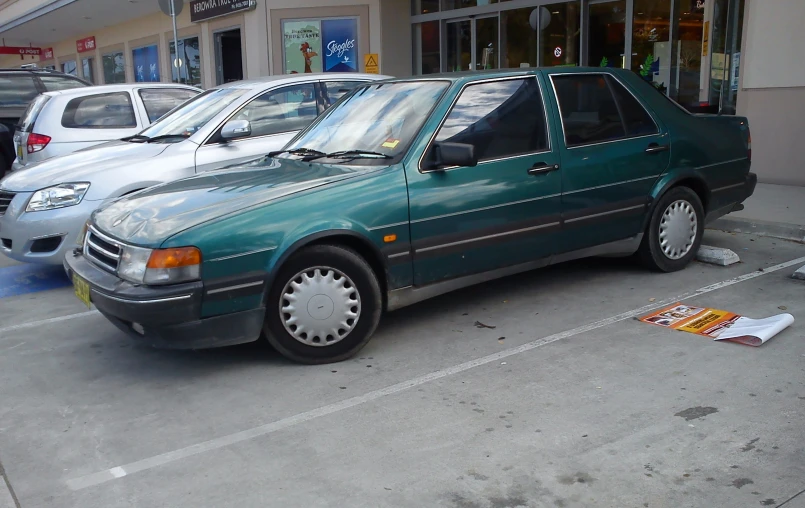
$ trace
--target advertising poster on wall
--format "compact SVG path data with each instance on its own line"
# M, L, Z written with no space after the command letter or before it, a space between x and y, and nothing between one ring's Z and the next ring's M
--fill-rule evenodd
M358 26L357 19L353 18L341 19L322 20L321 24L324 56L324 72L358 72L358 64L357 34Z
M322 59L322 49L321 22L316 20L304 20L300 21L283 21L283 31L285 58L284 69L285 74L322 72L323 68Z
M157 45L150 46L134 49L132 52L135 78L135 82L160 82L160 77L158 55L158 49Z

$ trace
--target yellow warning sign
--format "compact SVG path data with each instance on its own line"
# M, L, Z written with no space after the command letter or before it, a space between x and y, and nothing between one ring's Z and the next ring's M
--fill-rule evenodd
M379 58L378 54L364 54L364 72L371 74L379 74Z

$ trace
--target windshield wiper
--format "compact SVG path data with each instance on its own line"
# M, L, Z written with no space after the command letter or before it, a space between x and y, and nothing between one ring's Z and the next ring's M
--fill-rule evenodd
M269 152L266 156L272 158L284 153L288 153L292 155L304 155L321 156L325 156L325 153L317 150L301 147L303 148L299 148L287 150L280 150Z
M356 149L352 150L348 150L333 152L326 155L327 158L374 158L389 159L393 158L392 156L378 152Z
M145 136L140 134L136 134L138 135L134 135L127 137L121 138L121 141L131 142L134 141L147 141L151 139L147 136Z
M147 139L147 142L150 143L156 141L181 138L179 139L186 139L190 136L183 134L164 134L166 135L161 135L153 137Z

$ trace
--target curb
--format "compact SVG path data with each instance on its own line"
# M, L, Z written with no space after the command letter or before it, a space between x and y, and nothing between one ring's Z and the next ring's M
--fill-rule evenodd
M712 223L706 228L729 232L742 233L747 233L805 243L805 226L794 224L757 220L724 217L726 218L719 218Z

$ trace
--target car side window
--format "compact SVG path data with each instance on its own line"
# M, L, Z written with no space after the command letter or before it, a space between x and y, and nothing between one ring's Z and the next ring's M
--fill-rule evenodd
M311 123L318 116L318 112L314 85L310 83L295 85L291 85L267 92L253 100L236 115L232 120L246 120L250 122L251 128L251 137L256 137L292 131L301 130Z
M476 155L480 161L543 151L548 149L548 139L543 102L539 87L535 78L518 79L487 82L467 86L462 92L437 134L435 142L449 142L470 144L474 145Z
M40 75L39 77L47 91L58 91L89 86L80 80L60 76L56 76Z
M361 81L328 81L324 83L329 100L329 105L333 104L357 86L366 83Z
M39 94L33 77L29 75L17 74L2 74L0 77L0 106L5 107L23 107L27 105Z
M581 75L557 75L551 76L560 107L566 145L570 147L587 144L616 140L626 136L624 125L618 111L618 106L603 74L583 74Z
M166 89L153 88L151 89L140 89L139 94L145 107L150 124L154 122L176 107L182 104L191 98L196 96L199 92L183 89Z
M84 96L69 100L62 117L62 126L68 128L110 129L138 127L130 95L124 92Z
M659 133L659 129L647 111L631 93L620 83L610 76L607 76L607 80L618 103L628 136L639 136Z

